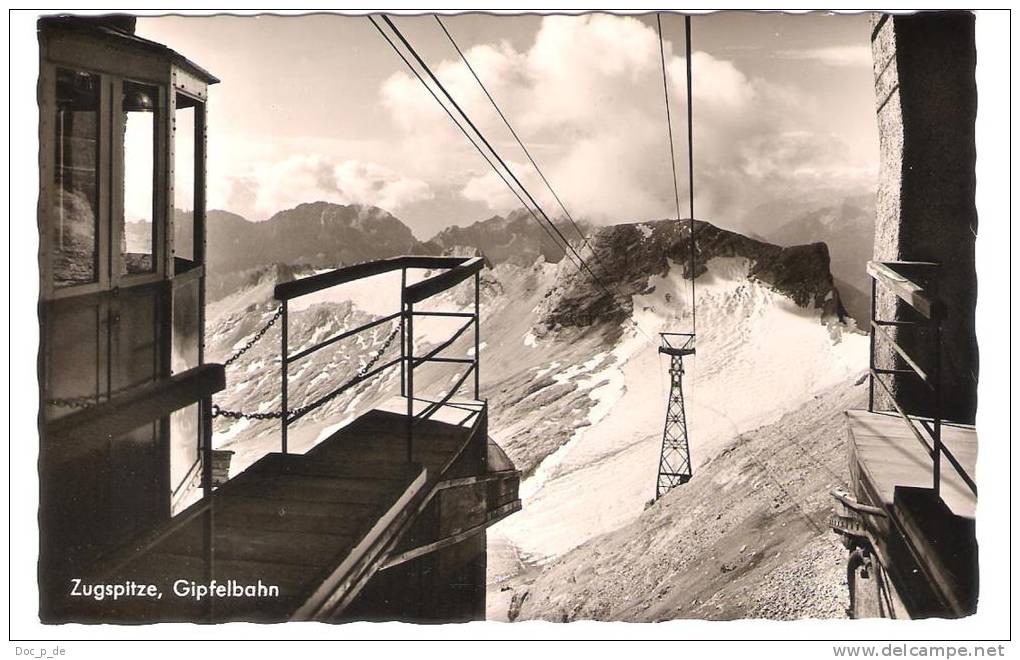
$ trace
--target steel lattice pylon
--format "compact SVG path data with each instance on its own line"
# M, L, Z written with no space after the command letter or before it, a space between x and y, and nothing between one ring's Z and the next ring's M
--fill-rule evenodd
M664 427L656 490L656 500L674 487L687 483L692 475L689 450L687 421L684 403L682 380L684 371L683 356L694 354L694 334L660 333L662 341L659 352L670 356L670 374L671 386Z

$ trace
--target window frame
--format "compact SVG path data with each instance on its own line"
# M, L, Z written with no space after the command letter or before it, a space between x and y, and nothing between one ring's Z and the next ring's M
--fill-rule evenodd
M167 265L177 278L197 269L203 269L202 276L206 262L206 247L205 243L206 225L205 192L206 168L206 98L193 92L187 86L177 86L175 77L175 83L171 88L170 111L170 131L173 135L173 144L175 148L177 143L176 126L177 96L185 96L194 103L194 127L192 161L192 243L193 256L191 260L192 266L179 272L176 269L176 247L175 243L176 229L175 203L177 162L175 149L171 149L168 155L168 197L166 209L168 219L167 256Z
M113 82L111 116L111 154L123 154L126 117L117 105L123 97L123 83L128 82L154 87L157 91L158 97L156 101L153 140L152 222L154 227L152 252L153 270L141 273L123 273L124 256L120 249L122 235L126 221L124 217L124 159L112 158L110 182L113 188L110 221L110 245L118 248L111 249L109 265L111 286L115 288L135 286L166 279L167 225L166 206L165 201L167 162L170 141L167 136L167 85L134 76L115 76Z
M50 58L41 62L39 82L40 136L55 136L55 122L57 68L93 74L99 78L100 90L97 173L98 191L97 220L98 254L96 279L92 282L57 286L53 279L54 249L49 237L57 220L53 217L51 200L54 193L55 156L51 149L39 149L40 191L37 207L40 235L39 251L40 297L45 300L63 299L149 284L172 277L172 268L168 271L170 249L168 245L167 191L172 192L169 179L171 95L167 81L151 75L151 70L113 72L92 64L85 55L79 63ZM154 233L153 256L155 267L151 272L120 275L122 257L119 250L123 209L123 163L114 157L123 147L124 116L117 108L125 81L151 86L158 90L154 145L153 212Z
M40 236L39 257L42 297L48 299L66 298L105 291L110 288L109 270L110 228L106 219L109 215L110 203L110 124L108 120L108 109L111 102L108 76L91 68L75 64L51 62L44 62L40 69L40 132L55 142L56 130L56 86L58 68L95 75L99 81L99 100L97 134L98 149L96 178L97 184L96 232L97 246L96 277L93 281L59 286L54 281L52 233L57 221L53 214L52 198L56 191L54 181L56 166L54 149L40 147L40 195L38 203L38 215L40 219Z

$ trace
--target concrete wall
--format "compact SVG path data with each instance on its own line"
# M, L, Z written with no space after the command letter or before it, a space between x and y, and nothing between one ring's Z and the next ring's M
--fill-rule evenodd
M942 328L943 412L948 419L974 422L978 360L974 321L977 287L974 258L977 217L975 202L975 124L977 100L975 73L974 16L966 12L933 12L904 16L874 15L872 45L881 156L874 255L879 260L938 261L937 297L944 311ZM931 413L931 397L904 377L896 385L898 399L912 412ZM897 338L925 365L933 365L933 339L914 330L900 330ZM907 319L910 313L888 295L879 297L878 317ZM887 366L896 363L895 355L879 341L878 362Z

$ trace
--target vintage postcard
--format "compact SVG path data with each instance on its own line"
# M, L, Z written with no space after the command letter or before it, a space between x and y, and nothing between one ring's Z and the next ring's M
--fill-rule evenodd
M840 621L847 639L860 639L852 619L969 619L981 616L985 589L1002 569L979 559L978 526L1005 524L979 505L978 489L1007 487L976 467L986 444L1009 439L977 425L981 377L977 325L979 229L1009 218L978 216L978 22L999 19L966 11L798 13L657 11L272 13L34 12L26 24L36 40L38 149L37 241L38 323L38 624L59 639L67 624L114 624L102 636L129 636L155 623L320 623L331 637L362 621L425 624L503 622L497 637L529 638L533 622ZM981 345L991 359L1008 346Z

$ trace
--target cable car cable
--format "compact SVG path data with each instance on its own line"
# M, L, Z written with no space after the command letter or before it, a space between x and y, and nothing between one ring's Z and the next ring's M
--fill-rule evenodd
M674 185L676 216L678 223L680 219L680 206L675 159L675 154L671 118L664 51L664 45L662 31L661 16L656 14L658 32L660 49L660 57L662 65L664 97L667 123L667 129L669 138L670 156L672 171L672 181Z
M687 105L689 210L689 232L690 254L692 332L696 334L695 248L694 227L694 180L693 157L693 108L692 85L691 40L691 16L685 16L685 42ZM678 186L678 181L676 172L675 153L669 101L668 79L664 51L664 43L661 19L661 14L656 14L662 69L663 84L671 162L673 177L677 222L681 220Z
M570 259L579 272L586 271L591 278L608 296L611 303L626 314L632 313L622 306L612 291L598 278L584 259L563 235L527 189L514 174L466 113L457 103L413 47L387 16L382 16L383 20L387 23L414 58L471 128L534 206L535 211L523 201L519 194L486 154L486 160L537 221L547 232L550 227L570 250L563 249L564 256L569 257L572 252L575 258ZM482 152L480 148L450 111L390 38L375 21L372 16L367 16L373 25L380 33L390 46L413 72L417 78L477 149ZM649 343L655 345L654 341L631 317L625 317ZM545 218L547 225L536 215L535 210Z
M411 44L407 40L394 23L389 16L383 15L383 19L422 69L428 74L428 78L437 86L482 142L492 153L538 212L542 214L552 229L574 255L580 263L578 270L582 267L608 296L611 302L623 311L627 311L616 299L615 294L600 280L591 267L570 243L538 202L516 176L496 149L484 136L464 110L457 102L432 71ZM642 334L651 344L655 343L635 320L630 318L638 332ZM388 40L392 46L393 42Z
M474 69L457 43L438 15L433 16L462 60L478 84L533 166L569 221L573 226L579 236L594 256L595 251L574 219L529 151Z
M603 289L609 296L613 295L595 274L581 256L555 225L540 205L512 171L503 159L439 80L413 47L395 25L389 17L385 15L381 17L389 26L425 72L481 140L537 210L545 219L558 236L575 255L590 275Z
M692 302L692 333L696 333L695 257L694 214L694 167L693 144L693 117L692 68L691 16L685 15L685 32L687 87L687 102L689 191L691 274Z
M377 23L372 16L366 16L372 24L415 76L426 90L427 90L469 141L486 161L497 175L501 178L510 190L519 200L523 207L529 211L557 247L563 251L563 248L552 233L524 200L520 194L510 183L488 156L451 112L438 96L426 82L421 75ZM564 249L564 256L570 256Z

